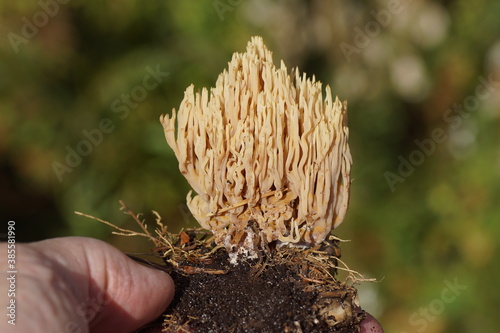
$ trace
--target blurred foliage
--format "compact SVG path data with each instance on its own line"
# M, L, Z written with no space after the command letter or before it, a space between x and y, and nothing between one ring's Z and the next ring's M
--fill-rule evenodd
M74 214L75 209L133 229L133 222L119 211L118 199L124 200L130 208L150 218L151 209L159 212L172 230L195 225L184 204L189 187L180 174L173 153L166 144L158 116L179 106L185 88L192 83L197 87L212 86L234 51L243 51L251 35L262 35L278 63L282 58L289 68L296 67L332 86L334 93L349 101L350 142L354 161L351 206L346 220L334 233L352 242L344 244L343 259L353 268L380 281L360 285L361 304L379 318L388 332L495 332L500 293L496 286L500 273L497 255L500 236L500 143L500 3L493 1L354 1L288 0L144 1L130 0L97 2L44 0L40 1L0 1L0 168L1 195L0 214L2 221L15 220L20 233L17 240L28 241L63 235L82 235L106 239L126 251L147 251L147 246L135 240L110 237L110 229ZM400 176L401 160L417 159L418 150L423 157L409 173L390 185L387 180L387 172ZM436 129L443 129L446 139L424 155L415 140L428 142ZM58 175L53 162L67 164L68 149L86 153L75 166ZM451 302L442 302L442 292L454 281L467 287ZM166 73L153 89L145 89L144 81L150 69ZM475 101L470 112L450 113L454 105L463 106ZM86 134L99 132L90 148L84 144ZM481 78L495 82L485 91ZM100 128L103 119L107 119L107 133Z

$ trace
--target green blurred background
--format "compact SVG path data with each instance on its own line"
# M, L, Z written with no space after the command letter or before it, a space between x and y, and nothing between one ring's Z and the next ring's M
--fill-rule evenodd
M343 245L343 258L351 267L380 282L359 285L361 304L379 319L388 332L495 332L500 301L498 251L500 232L500 133L500 1L372 1L272 0L94 1L62 0L20 1L0 1L0 220L16 220L18 242L67 235L93 236L110 242L127 252L148 252L149 244L135 239L112 236L108 227L74 214L75 209L129 228L135 228L133 221L119 210L119 198L133 210L151 219L151 209L159 212L172 231L195 226L183 202L190 187L180 175L174 155L165 142L158 116L181 104L184 89L193 82L197 88L213 86L218 74L225 68L233 52L243 52L251 35L262 35L277 64L282 58L289 68L297 67L332 87L334 94L349 101L350 143L354 161L351 203L347 218L334 234L352 241Z

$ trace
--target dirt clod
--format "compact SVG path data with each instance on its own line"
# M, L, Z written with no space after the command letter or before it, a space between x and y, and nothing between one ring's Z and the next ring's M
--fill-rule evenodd
M273 247L261 252L258 259L250 260L240 260L237 265L230 264L226 249L208 243L203 237L194 237L194 233L182 233L177 238L173 237L170 249L163 253L167 271L171 274L176 286L176 292L173 302L166 311L163 327L168 332L232 332L236 333L261 332L359 332L359 324L366 316L357 303L356 289L334 278L338 256L340 252L337 242L329 241L307 250L287 247ZM190 235L189 241L185 235Z

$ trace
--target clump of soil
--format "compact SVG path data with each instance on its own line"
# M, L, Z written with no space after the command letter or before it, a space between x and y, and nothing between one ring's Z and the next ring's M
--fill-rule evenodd
M274 244L260 252L258 260L240 260L236 266L230 263L226 249L213 243L209 234L198 230L190 230L165 238L169 246L156 249L157 253L161 254L165 263L164 269L173 277L176 287L174 299L164 314L165 319L161 326L168 332L330 332L359 332L359 324L366 316L357 303L356 290L349 284L340 282L334 277L340 253L337 240L332 239L310 249L283 246L279 247Z
M154 243L153 253L164 261L161 265L148 260L131 256L132 258L165 271L171 275L175 283L176 289L173 301L158 320L139 331L145 333L160 328L165 332L211 332L250 333L283 332L287 333L318 332L384 332L376 320L360 308L354 283L368 279L347 268L340 258L339 238L332 236L320 244L309 248L292 247L274 242L267 244L259 251L257 259L250 260L242 258L235 265L230 263L225 247L215 244L212 232L200 229L189 229L176 234L168 232L159 215L155 211L157 227L154 234L149 231L145 222L120 202L125 213L133 218L141 228L141 233L120 228L108 222L80 212L76 214L91 218L113 227L117 235L146 237ZM343 283L335 277L340 268L350 273Z

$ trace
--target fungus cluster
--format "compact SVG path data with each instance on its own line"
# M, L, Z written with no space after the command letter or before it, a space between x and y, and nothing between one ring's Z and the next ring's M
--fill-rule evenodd
M228 68L219 75L215 87L195 92L193 85L188 87L178 110L160 117L167 141L178 159L180 170L196 193L193 197L190 191L187 198L187 206L201 226L213 232L216 242L226 247L233 261L239 254L254 258L260 248L272 243L311 246L322 242L343 220L347 209L349 197L351 158L348 143L348 128L346 124L346 102L342 103L338 98L333 99L330 88L326 86L326 95L323 99L321 82L293 70L290 74L282 61L279 69L273 64L272 55L260 37L253 37L247 46L246 53L234 53Z

